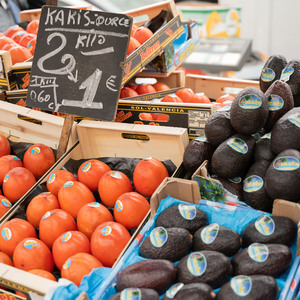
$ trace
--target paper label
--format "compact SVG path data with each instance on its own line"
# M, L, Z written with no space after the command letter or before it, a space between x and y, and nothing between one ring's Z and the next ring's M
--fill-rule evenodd
M1 199L1 204L6 207L11 207L12 206L11 202L4 198Z
M259 108L262 104L262 100L257 96L254 94L247 94L241 98L239 102L239 106L244 109L251 109L251 110Z
M31 153L35 155L38 155L40 152L40 148L38 147L34 147L31 149Z
M263 187L264 183L264 181L261 177L256 175L253 175L248 177L244 180L243 189L244 191L250 193L255 192L259 190Z
M285 157L280 157L275 160L273 164L273 166L276 170L281 171L293 171L298 169L299 167L299 162L297 158L287 156Z
M36 241L34 240L26 240L24 243L24 247L27 249L32 249L37 247L38 245Z
M48 181L49 184L53 183L56 177L56 175L57 174L54 173L50 174Z
M100 203L96 202L92 202L87 205L90 207L94 207L92 208L100 207Z
M248 254L251 259L257 262L264 262L267 260L269 253L268 247L264 244L258 243L252 243L248 248Z
M283 69L281 75L280 80L284 82L285 82L289 81L290 77L294 72L294 69L291 67L287 68L289 67L287 67Z
M280 96L273 94L272 94L268 96L268 99L269 111L276 111L281 109L284 105L284 101Z
M196 212L196 207L193 205L179 204L178 207L180 214L184 219L189 220L193 220L196 216L197 210Z
M122 174L119 172L112 172L110 173L111 177L113 177L117 179L121 179L122 178Z
M1 237L5 240L7 241L11 239L12 235L12 233L10 229L6 227L2 229L1 232Z
M208 141L205 135L203 135L203 136L195 138L195 140L202 142L207 142L208 144Z
M178 292L184 285L184 284L180 282L178 283L177 283L173 285L167 290L166 295L168 298L173 299Z
M120 300L141 300L142 298L142 294L140 289L138 288L127 288L123 290L120 295Z
M121 201L119 200L117 200L115 206L116 210L119 212L123 210L123 205Z
M72 233L71 232L67 232L61 237L61 241L64 242L66 242L70 240L72 236Z
M255 227L258 232L265 236L269 236L273 234L275 230L275 225L274 220L269 216L267 215L263 215L265 216L261 216L258 220L255 221Z
M159 248L163 246L167 241L168 239L168 235L167 230L163 227L157 227L153 229L150 234L150 241L153 246Z
M74 183L73 181L66 181L68 182L64 183L63 187L71 187L75 184Z
M235 294L241 297L247 296L251 291L252 287L252 282L251 278L245 275L238 275L240 276L236 276L230 280L230 286L231 288Z
M194 252L189 255L187 262L187 267L190 273L195 276L200 276L205 273L207 266L207 262L205 256L200 252Z
M84 164L82 168L81 167L82 172L88 172L89 171L91 167L91 164L92 163L88 162Z
M264 68L262 71L261 76L261 80L265 82L269 82L273 80L274 80L274 79L276 75L273 69L269 68Z
M201 239L205 244L209 244L213 243L217 236L219 231L219 225L216 223L212 224L211 224L202 229L201 234Z
M292 115L288 117L288 120L293 124L299 128L300 128L300 114L298 113L299 114L295 113L297 114L292 114Z
M101 233L103 236L107 236L111 234L112 230L113 229L109 226L106 226L102 228Z
M248 151L248 147L247 145L242 139L238 138L232 138L227 141L227 145L233 149L235 151L242 154L246 154Z

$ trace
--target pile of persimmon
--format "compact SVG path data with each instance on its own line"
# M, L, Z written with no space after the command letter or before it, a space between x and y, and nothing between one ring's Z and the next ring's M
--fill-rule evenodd
M79 167L76 174L63 169L52 172L45 183L47 191L39 194L30 201L26 209L26 220L14 218L2 224L0 228L0 262L7 263L7 255L11 265L26 271L34 269L41 269L47 272L60 271L60 277L69 279L79 286L83 277L91 272L93 268L106 267L112 267L131 238L130 230L135 230L140 224L150 210L150 204L146 198L150 197L158 186L169 174L163 163L154 158L146 158L139 161L134 168L131 181L125 173L117 170L113 170L105 163L95 159L86 160ZM98 192L101 202L95 200ZM2 255L6 259L1 259Z
M16 25L9 27L3 36L0 36L0 50L4 50L9 51L11 55L12 63L13 64L26 61L33 56L35 48L36 42L36 37L38 29L39 24L39 20L32 20L27 26L25 31L20 25Z
M0 134L0 186L2 190L0 198L0 218L4 215L18 199L22 197L36 182L55 162L55 157L51 148L41 143L31 145L25 152L22 160L11 153L10 143L6 137Z

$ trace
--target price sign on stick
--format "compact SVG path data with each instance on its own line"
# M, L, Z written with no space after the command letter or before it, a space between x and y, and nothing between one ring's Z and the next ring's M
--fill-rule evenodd
M41 13L39 29L27 96L26 105L52 111L71 114L110 121L114 120L122 81L122 67L126 57L132 21L131 17L124 14L119 14L96 11L92 11L44 6Z

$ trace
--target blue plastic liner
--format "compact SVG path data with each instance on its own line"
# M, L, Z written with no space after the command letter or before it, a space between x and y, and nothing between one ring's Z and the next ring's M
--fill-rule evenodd
M99 299L106 300L116 293L115 285L117 276L120 271L126 267L132 264L145 259L139 255L139 249L142 241L146 239L150 234L151 231L155 226L156 219L163 210L170 206L180 204L186 204L188 203L169 196L161 201L154 219L148 221L141 231L138 237L130 246L114 269L104 268L100 268L92 271L91 274L85 277L77 291L86 291L90 299ZM261 216L270 214L259 211L246 206L236 205L228 205L220 203L216 203L211 201L201 200L199 204L195 206L207 213L209 223L217 223L220 225L236 230L240 235L246 226ZM71 296L71 291L65 292L63 288L58 288L53 294L52 299L66 299L75 299L68 296ZM291 268L291 266L283 275L276 279L281 292L284 287ZM296 250L296 237L291 248L290 247L294 261Z

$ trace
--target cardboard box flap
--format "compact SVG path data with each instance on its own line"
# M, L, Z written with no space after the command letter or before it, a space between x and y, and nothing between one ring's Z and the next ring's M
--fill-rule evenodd
M190 180L181 179L177 178L166 177L153 194L150 200L151 212L150 218L151 220L154 216L161 200L169 196L184 201L195 204L199 204L200 198L201 200L199 188L197 182Z
M300 205L297 203L285 200L280 199L276 199L273 204L272 214L275 215L279 216L283 216L288 217L293 220L293 221L298 223L300 220Z
M82 152L84 158L103 157L118 157L137 158L154 157L160 160L166 160L170 159L177 167L182 161L184 151L188 144L188 137L187 130L183 128L179 128L160 126L151 126L109 122L105 122L89 120L82 120L77 126L77 130Z
M14 139L16 142L21 136L23 141L38 143L43 143L55 149L58 148L60 137L64 122L64 118L59 117L49 114L6 102L1 101L0 118L0 131L4 133L9 137ZM77 141L76 122L74 122L72 131L69 142L69 145L73 144Z

